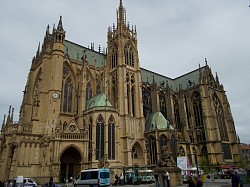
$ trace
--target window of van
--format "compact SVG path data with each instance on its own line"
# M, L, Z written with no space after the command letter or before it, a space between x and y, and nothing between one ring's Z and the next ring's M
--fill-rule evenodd
M100 178L110 178L110 173L108 172L100 172Z
M82 172L81 175L81 180L96 179L98 179L98 171L88 171L86 172Z

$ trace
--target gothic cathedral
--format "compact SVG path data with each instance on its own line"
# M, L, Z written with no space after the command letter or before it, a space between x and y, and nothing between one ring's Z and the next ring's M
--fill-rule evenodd
M92 43L90 48L65 40L66 35L61 16L57 27L51 31L48 25L42 46L37 52L33 59L25 88L18 122L14 123L13 116L14 109L10 107L8 115L3 120L0 137L0 180L4 180L21 175L34 178L39 183L45 183L51 175L55 181L61 181L77 175L82 169L104 167L110 168L112 174L121 173L124 166L149 166L153 167L160 163L163 148L169 149L175 164L178 156L186 156L194 166L203 162L219 165L227 164L234 165L239 161L239 139L236 134L235 127L228 100L223 87L217 75L214 77L208 64L179 77L172 79L140 67L139 57L137 45L137 34L136 27L127 24L125 10L121 0L117 12L117 24L107 30L107 49L95 51Z

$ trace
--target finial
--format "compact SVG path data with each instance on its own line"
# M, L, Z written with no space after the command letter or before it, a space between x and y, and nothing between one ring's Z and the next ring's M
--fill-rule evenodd
M62 16L60 16L60 19L58 24L57 29L58 30L62 31L63 29L62 20Z
M205 57L205 62L207 66L207 59Z
M118 6L122 7L122 0L120 0L120 5Z

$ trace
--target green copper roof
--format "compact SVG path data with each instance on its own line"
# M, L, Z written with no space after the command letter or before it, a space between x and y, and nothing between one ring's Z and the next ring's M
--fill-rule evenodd
M77 61L82 62L82 58L85 50L86 57L87 55L87 60L89 64L100 68L101 67L103 66L105 61L105 57L106 55L90 49L79 45L69 41L65 40L64 52L68 55L70 59L75 60L79 60Z
M99 94L95 96L88 100L87 99L86 105L88 110L89 109L95 107L103 107L110 106L108 107L112 106L110 102L108 100L105 94L104 93L100 93L102 94Z
M174 129L169 123L166 119L161 112L154 112L156 113L152 113L147 116L146 123L145 131L153 130L158 129L168 129L172 130Z
M174 90L179 90L181 85L182 90L193 86L199 84L199 76L200 70L202 74L205 70L205 66L202 67L195 70L173 79L159 74L143 68L141 68L141 74L142 82L152 84L154 81L158 86L162 85L162 87L166 87L167 85Z

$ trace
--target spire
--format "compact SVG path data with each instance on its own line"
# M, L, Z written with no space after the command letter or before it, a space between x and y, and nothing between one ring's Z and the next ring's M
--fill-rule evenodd
M117 25L120 24L125 24L126 20L126 16L124 15L126 15L125 10L122 4L122 0L120 0L119 8L117 14L118 18L117 16Z
M3 131L5 127L5 121L6 115L4 115L3 123L2 124L1 131Z
M10 105L7 118L6 123L7 126L10 121L11 117L10 115L12 114L10 114L11 112L11 107Z
M14 108L12 108L11 119L11 120L13 124L14 116L13 118L14 114Z
M58 31L63 31L62 17L61 15L60 18L57 28Z
M37 54L36 52L36 57L38 57L40 52L40 43L39 41L38 47Z

